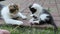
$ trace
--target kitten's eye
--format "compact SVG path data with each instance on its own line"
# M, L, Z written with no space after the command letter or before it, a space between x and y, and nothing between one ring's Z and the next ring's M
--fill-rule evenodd
M17 6L14 6L14 8L17 8Z
M19 7L16 5L14 5L15 10L19 10Z

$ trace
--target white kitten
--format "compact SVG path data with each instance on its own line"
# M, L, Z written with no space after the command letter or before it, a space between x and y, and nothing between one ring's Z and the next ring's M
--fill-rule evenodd
M11 18L15 18L15 17L21 17L22 19L26 19L27 17L21 13L19 12L19 10L17 10L17 13L15 14L14 13L10 13L10 9L13 9L14 10L15 9L16 10L16 7L14 7L14 4L13 5L11 5L11 8L9 8L10 6L5 6L5 7L3 7L3 9L1 10L1 15L2 15L2 17L4 20L6 24L12 24L12 25L22 25L23 23L22 21L19 21L19 20L15 20ZM19 8L18 9L19 9ZM12 16L11 16L12 15Z

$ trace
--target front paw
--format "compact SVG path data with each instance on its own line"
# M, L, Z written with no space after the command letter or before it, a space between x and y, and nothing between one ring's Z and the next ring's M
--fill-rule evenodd
M30 20L30 22L29 20L30 24L35 25L39 24L39 21L34 21Z
M27 18L23 18L23 20L27 20Z
M28 22L32 25L34 25L34 22Z
M25 16L21 19L26 20L28 18Z
M17 21L17 25L23 25L23 22L21 21Z
M34 24L35 22L31 20L29 22L30 24Z

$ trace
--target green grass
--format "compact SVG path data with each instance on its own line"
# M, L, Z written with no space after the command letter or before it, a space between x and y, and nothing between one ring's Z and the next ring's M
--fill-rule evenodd
M0 25L0 29L5 29L10 31L11 33L12 34L54 34L53 28L47 28L43 29L31 27L27 27L21 26L17 28L14 30L13 29L17 26L7 25L2 25L1 27ZM58 34L60 34L60 27L58 30Z

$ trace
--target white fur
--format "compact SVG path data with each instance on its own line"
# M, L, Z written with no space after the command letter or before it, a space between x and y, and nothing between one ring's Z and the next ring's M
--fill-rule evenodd
M39 18L44 21L44 20L49 18L46 17L50 15L47 14L42 14L42 16L41 14Z
M37 13L38 15L41 11L42 12L43 7L40 5L36 3L35 2L31 8L33 8L37 9L36 13L33 13L36 14Z
M19 12L17 15L23 19L26 19L27 17L21 13Z
M35 23L39 23L39 20L35 21L34 22L34 18L33 18L29 20L29 22L34 24Z
M38 9L42 9L44 8L40 5L36 3L35 2L31 8L34 8L38 10Z
M16 16L22 17L22 19L28 18L26 16L22 15L23 14L19 12L16 14L10 14L9 10L9 6L5 6L2 10L1 13L2 17L4 20L6 24L10 24L15 25L13 24L18 25L22 25L24 23L21 21L12 19L10 18L18 17ZM12 15L12 16L11 17L11 15Z

